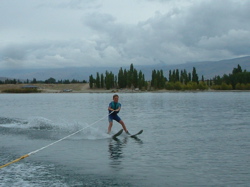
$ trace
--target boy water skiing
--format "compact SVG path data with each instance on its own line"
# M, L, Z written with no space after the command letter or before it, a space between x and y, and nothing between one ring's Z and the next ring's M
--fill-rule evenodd
M122 120L117 114L119 113L121 109L121 104L117 101L119 101L119 97L116 93L114 96L113 94L113 100L114 101L110 102L108 109L110 115L108 116L109 120L108 133L109 134L113 125L113 120L114 120L121 124L125 132L129 135L130 135L130 134L127 129L126 126Z

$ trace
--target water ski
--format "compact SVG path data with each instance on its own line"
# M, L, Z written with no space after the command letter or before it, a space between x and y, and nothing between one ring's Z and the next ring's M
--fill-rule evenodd
M121 134L122 134L123 130L122 128L121 130L117 132L117 133L112 136L112 138L115 138Z
M143 130L141 130L137 133L132 135L129 136L133 138L134 138L138 135L142 134Z

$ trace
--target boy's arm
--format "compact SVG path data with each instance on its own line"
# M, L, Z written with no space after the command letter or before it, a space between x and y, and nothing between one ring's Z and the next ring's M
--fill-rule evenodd
M120 106L118 109L117 109L113 111L119 112L120 110Z
M114 111L114 109L112 109L109 105L108 110L110 111Z
M111 108L111 105L109 105L108 110L110 111L114 111L119 112L121 108L121 104L120 103L118 109L114 110L115 109Z
M114 110L118 112L119 112L121 108L121 104L120 103L118 109Z
M108 106L108 110L111 111L116 111L116 112L120 111L120 106L118 109L114 110L113 108L109 107Z

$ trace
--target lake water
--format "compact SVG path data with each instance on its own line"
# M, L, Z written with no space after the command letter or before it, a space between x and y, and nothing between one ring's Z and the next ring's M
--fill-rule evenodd
M108 125L107 114L107 108L113 94L102 93L36 94L0 94L0 166L7 163L33 151L37 150L77 131L83 129L79 133L69 137L22 160L0 169L0 186L66 186L136 186L233 186L249 186L250 182L250 92L202 92L194 93L119 93L122 109L119 115L124 121L131 133L135 133L142 129L145 131L136 139L128 137L123 133L118 140L114 140L106 133ZM118 132L122 128L118 123L114 122L112 133Z

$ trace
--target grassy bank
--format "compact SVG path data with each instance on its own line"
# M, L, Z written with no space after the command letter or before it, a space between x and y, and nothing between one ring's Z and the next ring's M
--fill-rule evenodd
M41 91L42 90L27 88L14 88L10 89L6 89L1 92L5 93L40 93Z
M55 93L70 92L68 91L75 93L92 93L110 92L113 90L97 89L90 89L88 83L77 83L73 84L32 84L33 86L37 86L37 91L29 92L29 90L23 90L26 88L21 88L28 85L26 84L0 84L0 93L40 93L38 92L47 93Z

